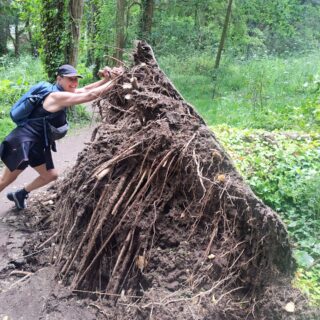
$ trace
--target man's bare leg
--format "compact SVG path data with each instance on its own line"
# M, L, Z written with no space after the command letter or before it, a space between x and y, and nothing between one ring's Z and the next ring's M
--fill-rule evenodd
M41 187L44 186L58 178L58 173L56 169L53 169L47 170L45 164L32 168L35 170L39 173L39 176L35 179L29 184L25 186L25 189L28 193Z
M19 175L24 171L16 169L18 170L11 171L5 166L3 170L2 174L0 177L0 192L8 186L13 182L14 182Z

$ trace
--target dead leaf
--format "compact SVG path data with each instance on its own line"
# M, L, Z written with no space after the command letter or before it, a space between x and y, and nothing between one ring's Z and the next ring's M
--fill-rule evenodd
M124 88L122 89L128 90L132 89L132 84L130 83L124 83L122 87Z
M226 178L224 174L220 174L217 176L217 180L220 182L225 182Z
M215 149L212 151L212 155L213 159L216 159L221 160L222 158L221 154L216 150Z
M191 299L192 304L197 305L199 302L199 297L195 296L197 297L192 297L192 301Z
M138 83L137 78L134 77L130 79L130 83L132 84L135 89L139 89L139 87Z
M127 301L127 298L125 294L125 290L122 290L120 295L120 299L123 301Z
M288 302L284 308L287 312L291 313L295 312L295 304L293 302L289 302L289 304Z
M143 270L147 265L147 261L144 256L137 256L136 259L135 263L136 263L137 268L142 272Z

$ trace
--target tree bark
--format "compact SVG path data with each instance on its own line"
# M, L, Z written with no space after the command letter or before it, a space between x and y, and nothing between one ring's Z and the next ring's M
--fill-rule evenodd
M0 14L0 56L4 55L8 53L7 45L8 39L8 26L7 19L5 15L6 14Z
M115 44L116 48L114 56L116 59L122 61L123 57L123 49L125 45L125 18L126 0L117 0L117 4L116 23L116 42Z
M30 52L31 56L37 57L39 54L39 43L37 42L33 36L31 28L29 22L27 26L26 25L29 40L30 44Z
M140 29L140 33L139 35L142 40L149 40L150 38L152 27L153 18L154 10L154 0L142 0L141 3L141 12Z
M67 59L68 63L76 67L78 60L80 34L81 22L83 14L84 0L70 0L69 3L69 8L68 6L69 14L70 32L69 43L67 47Z
M94 64L95 62L95 52L94 54L95 49L93 45L95 36L97 32L97 18L98 8L96 2L97 1L92 1L88 4L89 8L87 15L87 25L86 23L87 31L87 44L88 46L86 60L86 65L89 66Z
M9 5L8 1L4 0L0 0L0 56L4 55L8 53L7 42L8 44L9 32L9 22L8 11Z
M19 30L19 26L20 22L18 17L17 16L14 20L14 37L10 34L10 30L9 33L9 37L11 38L14 48L15 57L19 57L20 53L20 38L24 31L27 26L28 22L27 20L26 25L23 29Z
M19 30L19 21L15 21L15 29L14 27L15 33L15 38L14 36L13 41L14 47L15 57L18 57L19 55L20 47Z
M228 4L227 11L224 23L218 50L214 67L214 69L218 69L219 68L222 52L224 48L224 44L226 39L227 33L228 28L231 14L232 10L232 4L233 0L229 0Z
M41 15L41 20L43 33L43 54L44 58L45 68L51 81L55 80L55 74L57 67L61 64L65 62L64 52L65 52L64 40L65 30L64 13L65 7L64 0L43 0L42 10Z

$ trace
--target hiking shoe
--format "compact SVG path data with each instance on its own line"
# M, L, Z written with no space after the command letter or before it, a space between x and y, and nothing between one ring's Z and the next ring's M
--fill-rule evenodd
M25 209L26 207L26 201L25 201L28 197L28 193L23 189L20 190L15 192L11 192L7 194L7 196L8 200L13 201L15 204L17 209L20 210Z

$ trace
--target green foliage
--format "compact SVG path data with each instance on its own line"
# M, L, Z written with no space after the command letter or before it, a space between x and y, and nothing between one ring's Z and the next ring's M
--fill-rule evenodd
M108 56L112 55L114 51L113 45L115 34L115 17L116 5L115 1L93 0L95 1L85 2L85 10L84 15L87 20L88 26L88 32L87 37L83 39L83 48L87 55L83 55L87 65L96 71L103 65L109 64Z
M30 43L29 44L31 50L31 54L34 56L38 56L41 45L42 34L41 23L41 17L39 8L41 8L41 4L42 0L25 0L27 1L23 1L24 7L22 14L22 17L26 22L28 19L29 23L28 30Z
M151 37L151 43L156 53L162 56L175 55L184 56L192 54L195 50L208 52L217 49L221 34L221 30L226 12L226 0L213 1L189 0L187 1L161 1L159 5L159 9L155 11L154 22Z
M68 109L68 119L71 125L71 128L80 128L82 127L90 121L92 116L91 115L88 111L86 107L83 105L79 105Z
M298 0L272 0L267 3L263 0L256 0L254 1L244 1L235 8L237 20L241 20L244 27L239 35L239 29L233 28L232 33L232 39L234 43L234 37L239 41L238 44L244 44L241 47L247 50L246 55L256 54L259 49L267 50L269 53L274 52L280 53L292 49L296 47L295 39L295 35L298 30L298 23L301 18L301 11L305 6L301 5ZM233 46L236 50L240 50L235 45L233 42ZM239 21L236 25L242 25ZM246 42L245 42L241 39L246 39Z
M310 297L312 302L317 305L319 306L320 304L320 288L319 284L320 274L320 266L316 266L311 269L312 270L307 269L299 268L296 273L296 276L294 280L294 285L300 288Z
M45 79L45 75L42 66L37 59L33 58L29 56L25 56L18 59L14 59L6 57L1 57L0 60L0 79L0 105L2 106L1 110L7 110L24 92L28 90L30 86L39 81Z
M272 53L285 55L290 51L304 51L317 48L320 40L320 32L318 26L320 14L320 6L318 1L281 0L242 0L233 2L233 12L226 44L226 52L245 59ZM151 38L151 42L157 54L165 55L179 53L180 56L190 54L195 50L210 53L216 53L226 12L227 1L223 0L208 1L198 0L169 1L164 0L156 1ZM28 26L24 31L22 38L27 38L31 41L31 45L36 52L42 40L42 48L40 52L50 77L58 65L64 62L65 49L68 45L67 33L70 19L66 19L66 9L69 1L63 0L10 0L1 0L0 13L2 23L4 18L9 20L12 26L18 18L20 28L28 22ZM96 63L105 64L105 54L113 54L114 50L109 47L114 45L115 31L116 1L93 0L85 2L85 12L81 29L82 37L80 55L80 61L90 60L89 65ZM140 15L140 2L127 2L125 27L126 31L126 45L131 46L132 40L137 39ZM6 44L0 43L5 46L1 51L5 52Z
M40 20L39 7L41 3L41 0L2 0L0 3L0 14L1 20L5 20L5 23L11 25L11 35L15 38L19 37L19 41L16 39L11 39L13 44L17 45L15 54L19 55L28 52L33 52L34 55L39 47L40 31ZM0 44L0 45L7 49L11 47L7 42L9 40L7 32L5 28L1 28L0 32L4 34L0 35L0 40L5 42ZM0 50L0 54L5 53L8 50ZM13 24L15 30L13 33ZM25 41L27 37L29 41Z
M90 68L86 67L85 63L82 63L82 62L77 65L77 70L79 74L83 76L82 80L81 78L79 84L80 87L85 86L85 85L93 82L94 80L92 70L93 72L92 68Z
M230 24L227 40L225 47L226 51L238 57L241 56L246 59L267 54L287 55L289 51L304 52L318 47L320 36L318 24L320 13L320 5L314 1L284 0L245 0L233 2L233 12ZM157 54L164 55L177 54L181 56L191 53L195 50L210 53L216 53L221 33L227 6L227 1L221 0L212 1L190 0L183 1L158 1L155 13L153 29L151 37L151 42Z
M194 25L191 17L182 17L178 18L174 17L167 17L161 21L157 27L153 32L151 37L151 41L154 45L155 51L158 55L173 55L179 53L179 55L189 55L194 52L199 41L199 36L196 32L195 34ZM209 38L209 30L207 29L202 32L202 35L205 31L207 34L207 42L202 45L209 48L210 43Z
M41 56L47 73L50 80L54 81L55 77L55 73L58 66L66 62L64 56L66 44L65 41L67 37L67 32L65 29L65 0L46 0L42 2L41 14L42 30L43 37L42 42L42 47L40 51Z
M260 130L244 129L246 130L235 129L225 126L212 127L218 137L230 154L236 166L256 194L268 205L278 212L286 224L289 232L294 242L294 256L299 266L295 281L297 285L310 294L315 302L320 303L320 246L319 242L320 228L320 164L319 160L320 140L320 134L310 134L294 132L271 132Z
M16 59L10 59L7 57L0 58L0 82L0 142L11 131L14 125L9 116L9 111L11 107L32 85L46 78L41 64L38 59L35 59L27 56Z
M224 123L237 127L264 128L270 130L278 129L313 130L319 128L320 109L318 100L319 92L319 81L320 57L318 52L306 56L281 58L268 57L258 60L232 62L226 57L221 68L217 71L215 83L213 85L212 74L214 58L204 53L187 57L181 59L172 55L160 58L159 63L188 101L194 104L209 125Z
M14 127L14 125L12 121L8 117L4 117L2 111L0 114L0 141L3 141L3 139Z

